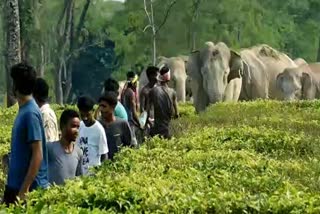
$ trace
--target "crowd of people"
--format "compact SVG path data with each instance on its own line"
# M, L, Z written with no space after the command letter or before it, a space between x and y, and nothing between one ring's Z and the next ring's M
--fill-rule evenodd
M143 143L145 138L158 135L164 138L171 138L169 125L171 119L178 116L177 100L175 91L167 86L170 79L170 69L165 66L161 67L149 66L146 71L149 83L143 87L139 95L137 88L139 80L138 75L131 71L127 73L127 82L120 94L120 100L118 99L119 93L119 85L117 81L111 78L107 79L104 84L104 92L97 102L89 96L85 95L78 98L77 103L78 111L67 109L62 112L59 123L55 114L48 102L49 86L43 78L37 78L35 68L25 63L19 63L11 68L11 77L13 81L13 92L18 102L19 110L12 129L11 150L9 154L8 173L7 181L3 198L3 202L8 205L16 202L18 198L24 201L28 192L39 188L48 189L52 184L59 185L64 184L66 179L71 179L77 176L84 176L92 174L90 168L98 167L106 160L114 161L114 156L123 146L136 147ZM98 108L94 107L98 104Z

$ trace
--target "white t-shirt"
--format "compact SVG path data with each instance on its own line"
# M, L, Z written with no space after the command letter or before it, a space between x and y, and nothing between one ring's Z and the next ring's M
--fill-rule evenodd
M102 165L101 164L101 155L109 153L108 152L108 147L106 135L105 131L102 125L97 120L92 126L88 127L87 128L83 121L81 121L79 131L79 136L77 140L78 145L82 149L83 153L83 161L82 165L84 174L87 174L88 172L89 167Z
M46 141L47 143L51 142L55 142L59 140L59 132L57 120L55 113L52 109L51 109L49 104L44 104L40 109L42 116L44 129L45 131Z

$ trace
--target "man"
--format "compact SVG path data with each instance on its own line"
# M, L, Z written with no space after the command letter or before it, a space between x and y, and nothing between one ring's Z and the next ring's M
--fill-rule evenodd
M146 71L147 76L149 83L146 85L141 89L140 100L140 109L141 113L145 112L146 111L147 103L147 98L150 91L156 84L158 80L157 79L157 75L158 77L159 70L157 67L153 66L149 66ZM150 113L150 115L148 115L148 124L150 127L153 126L154 117L153 110L151 110Z
M64 110L60 118L61 138L59 141L48 144L48 151L49 173L49 180L51 184L55 184L59 185L64 184L65 180L74 178L75 176L79 176L83 174L81 164L82 164L83 154L81 149L74 143L77 139L80 123L79 114L73 110Z
M41 78L37 78L35 86L33 93L33 95L40 109L42 116L44 127L46 138L46 142L54 142L59 140L59 132L57 120L55 112L53 111L48 103L48 97L49 87L45 80Z
M104 83L104 93L106 93L110 91L117 93L118 96L119 94L119 83L115 80L111 78L108 78ZM122 104L118 101L116 106L114 114L115 114L115 117L128 121L128 116L126 110ZM95 112L95 117L96 119L100 117L100 113L98 108Z
M113 92L107 92L106 94L99 98L99 106L102 116L101 122L104 126L107 138L108 143L109 151L108 155L109 159L113 160L114 155L119 151L121 146L130 146L134 144L132 141L132 133L129 125L127 121L114 117L114 110L118 102L117 97L117 93Z
M14 123L12 131L11 148L9 167L7 182L4 194L4 202L8 205L16 202L18 196L21 200L25 199L27 193L39 187L42 188L47 188L49 184L48 181L48 172L47 149L44 129L40 110L32 96L32 94L36 81L36 73L33 67L23 62L12 67L10 75L13 80L13 92L18 101L19 111Z
M79 135L77 142L83 152L83 159L82 166L84 174L88 174L89 168L96 166L100 166L103 161L107 159L108 148L106 135L103 127L99 122L95 120L93 116L94 112L94 106L95 102L91 98L87 96L83 96L78 99L77 106L80 112L80 115L82 120L80 124Z
M148 105L147 110L149 115L153 106L154 110L154 125L151 129L150 134L152 136L159 135L164 138L168 139L172 137L169 130L170 121L173 116L178 118L178 111L176 93L174 90L168 87L168 83L171 78L170 73L170 69L165 66L160 70L160 74L157 80L161 83L159 85L151 89L149 93L148 100Z
M121 101L125 108L128 116L128 121L130 125L131 129L133 133L133 140L137 143L136 137L136 133L140 127L140 124L138 114L138 107L137 90L138 76L133 72L131 71L127 73L127 84L126 86L123 90L121 97Z

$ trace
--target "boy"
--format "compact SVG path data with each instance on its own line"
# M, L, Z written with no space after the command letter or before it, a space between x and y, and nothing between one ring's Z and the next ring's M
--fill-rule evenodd
M160 70L160 74L157 81L161 82L149 92L148 101L148 105L147 110L149 114L153 106L154 112L154 125L151 129L150 133L151 137L156 136L154 135L159 135L164 138L169 139L171 138L170 130L169 129L171 118L173 117L178 118L178 107L176 93L174 90L168 87L168 82L171 80L170 69L165 66Z
M83 160L82 165L84 174L87 174L89 167L100 166L103 161L107 159L108 147L107 140L104 128L99 122L95 120L93 115L94 113L94 102L91 98L86 96L83 96L78 99L77 106L80 112L80 115L82 120L80 124L79 135L79 139L78 137L77 143L83 151Z
M60 118L61 139L59 141L48 144L48 151L49 173L49 180L51 184L55 184L59 185L64 184L65 180L74 178L75 176L79 176L83 174L81 165L83 156L82 150L74 143L77 139L80 123L79 114L73 110L65 110L62 114Z
M59 133L57 119L55 113L51 108L48 102L48 97L49 87L45 80L41 78L37 78L35 86L33 93L33 95L40 109L42 115L43 123L45 131L46 138L46 142L54 142L59 140Z
M119 151L121 146L132 146L132 133L129 125L127 121L120 119L116 118L114 114L114 110L118 102L117 98L117 94L114 92L107 92L105 95L99 98L99 106L101 113L102 118L101 121L105 129L106 134L108 142L109 150L108 157L112 160L115 154Z
M13 80L13 92L18 101L19 111L14 123L12 131L11 149L7 182L4 194L4 202L8 205L16 202L17 198L18 197L24 201L26 193L39 187L42 188L47 188L49 184L48 181L48 168L47 149L44 129L40 110L32 96L32 94L36 80L36 73L33 67L23 62L12 67L10 75Z

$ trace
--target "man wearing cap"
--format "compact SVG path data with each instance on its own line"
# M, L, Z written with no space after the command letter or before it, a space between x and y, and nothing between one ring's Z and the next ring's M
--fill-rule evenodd
M159 84L150 90L148 97L147 110L149 113L153 106L154 114L154 125L151 129L150 134L152 136L159 135L159 136L167 139L171 138L171 134L169 128L170 122L172 117L177 118L178 116L178 109L176 93L173 89L168 87L168 83L171 79L170 70L167 66L163 66L160 70L160 74L158 77Z
M122 92L121 97L121 102L125 108L128 116L128 121L130 125L132 132L134 136L133 137L134 144L137 144L136 136L135 134L140 128L140 126L138 114L138 100L137 93L138 75L134 73L136 72L129 71L127 74L127 82Z

